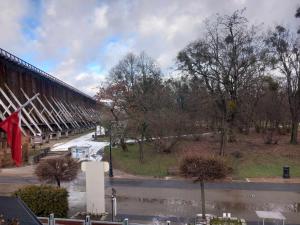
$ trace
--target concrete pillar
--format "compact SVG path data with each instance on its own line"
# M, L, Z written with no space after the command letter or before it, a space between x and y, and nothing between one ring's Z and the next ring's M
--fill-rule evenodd
M86 192L87 212L90 213L97 214L101 214L105 212L105 199L104 178L104 163L95 161L95 162L89 161L91 162L85 162L85 169L84 169L86 173Z
M57 132L56 133L56 138L57 140L61 138L61 132L59 131Z

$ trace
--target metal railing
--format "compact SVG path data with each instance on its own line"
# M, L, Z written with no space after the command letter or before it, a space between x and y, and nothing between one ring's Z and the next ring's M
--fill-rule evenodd
M16 56L1 48L0 49L0 55L4 57L13 62L17 63L17 64L26 68L34 72L38 73L38 74L51 80L70 89L71 90L88 98L92 100L96 100L95 99L79 90L55 77L42 70L23 60Z

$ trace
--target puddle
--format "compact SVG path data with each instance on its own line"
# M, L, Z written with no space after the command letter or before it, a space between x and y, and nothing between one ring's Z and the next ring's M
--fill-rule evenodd
M166 225L166 220L171 220L175 224L187 224L191 222L191 218L194 218L196 214L201 213L201 205L199 193L196 189L195 191L173 190L175 189L163 190L159 193L157 188L149 189L138 188L133 190L120 187L117 198L118 210L120 214L136 216L142 220L135 219L140 222L141 221L158 225ZM214 190L207 192L206 209L208 213L219 216L225 212L229 212L234 216L252 221L257 220L255 212L259 210L266 211L281 211L287 218L288 223L296 224L299 220L300 216L300 197L299 193L291 192L271 192L227 190ZM69 216L79 211L85 211L86 207L85 199L86 195L85 190L85 177L82 172L75 181L68 184L65 184L70 193L69 200L70 211ZM111 190L107 188L105 197L106 203L106 211L110 213L111 203ZM130 221L135 221L132 217Z
M290 204L290 203L285 204L275 203L266 203L262 204L260 203L256 204L254 203L250 203L246 204L242 202L234 202L220 201L214 202L206 201L206 205L207 209L213 209L219 211L232 211L239 212L252 211L252 212L260 210L261 211L276 211L285 212L300 213L300 203L294 203ZM165 205L169 207L200 207L200 202L194 200L190 201L177 199L164 199L148 198L134 197L118 196L118 202L129 202L134 204L134 202L139 203L147 203L155 205L157 204L161 205ZM110 197L108 194L106 197L108 200Z

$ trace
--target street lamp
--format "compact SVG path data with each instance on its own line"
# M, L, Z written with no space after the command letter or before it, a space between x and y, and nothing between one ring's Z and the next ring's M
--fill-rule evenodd
M110 152L109 163L109 177L113 177L113 173L112 158L112 122L110 125L110 129L109 133L110 137L110 143L109 148Z

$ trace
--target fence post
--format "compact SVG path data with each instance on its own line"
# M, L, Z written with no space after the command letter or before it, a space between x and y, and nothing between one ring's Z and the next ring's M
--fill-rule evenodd
M90 215L87 215L85 219L85 225L91 225L91 222Z
M54 213L52 213L49 215L48 224L49 225L55 225L55 222Z
M128 225L128 218L125 218L123 221L123 225Z

